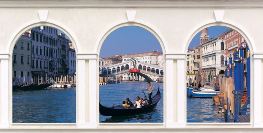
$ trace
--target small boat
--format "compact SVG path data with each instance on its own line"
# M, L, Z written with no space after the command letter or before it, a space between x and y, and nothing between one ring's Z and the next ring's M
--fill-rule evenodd
M99 111L101 115L108 116L128 116L135 115L139 114L146 113L153 111L157 104L160 100L161 98L161 94L159 90L159 88L157 92L152 98L152 103L148 105L146 105L141 108L132 107L130 108L125 108L121 105L119 105L111 107L106 107L102 105L101 104L100 102L99 104Z
M43 90L52 85L50 84L52 83L47 83L45 84L37 84L23 85L18 86L18 85L13 86L13 91L26 91L39 90Z
M194 89L195 88L189 87L187 89L187 96L190 97L192 96L192 93Z
M211 98L215 96L221 92L219 91L215 91L214 89L208 88L201 88L198 90L193 90L191 94L191 97L198 98Z

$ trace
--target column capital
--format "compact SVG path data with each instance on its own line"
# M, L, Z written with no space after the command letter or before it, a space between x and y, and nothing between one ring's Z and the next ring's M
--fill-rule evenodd
M96 54L85 54L79 53L81 54L77 54L77 60L96 60L98 56L98 54L94 53Z
M263 53L254 53L253 56L254 59L263 59Z
M0 54L0 60L8 60L10 56L9 54Z
M165 59L179 60L184 60L186 58L186 54L182 53L177 53L179 54L165 54Z

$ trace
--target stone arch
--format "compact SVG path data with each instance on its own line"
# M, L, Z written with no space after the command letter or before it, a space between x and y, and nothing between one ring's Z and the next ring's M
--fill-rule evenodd
M120 67L118 66L117 68L117 72L120 72Z
M100 56L100 51L103 44L103 43L108 36L117 29L122 28L120 27L131 26L137 26L145 29L151 33L153 34L160 44L160 45L162 49L163 54L166 53L165 44L163 40L163 37L161 37L161 33L156 31L159 31L155 28L152 27L155 27L150 24L146 24L145 22L136 22L132 21L134 22L120 22L116 24L114 24L101 35L100 39L97 44L98 44L97 50L97 54L98 52Z
M121 69L122 72L125 68L122 64Z
M129 69L129 65L127 63L125 66L125 70L128 70Z
M155 68L151 68L151 72L154 73L155 73Z
M159 74L159 69L156 69L156 74Z
M146 70L146 66L143 66L143 70L147 71Z
M142 70L142 66L143 65L139 64L138 69Z
M58 29L64 33L65 33L68 38L69 36L69 40L73 43L72 44L74 47L76 51L76 55L77 54L79 50L78 49L77 43L75 38L77 37L73 37L73 32L68 29L70 28L65 28L67 27L62 24L58 24L57 22L34 22L36 23L31 23L27 24L17 31L10 44L9 48L9 52L10 56L12 56L14 47L15 47L17 41L21 36L22 34L28 30L33 28L36 27L43 26L47 26L52 27Z
M163 75L164 74L162 69L161 71L160 69L160 74Z
M188 50L190 43L196 34L198 34L202 29L207 28L213 26L224 26L232 29L236 31L242 35L246 41L249 48L250 48L250 52L253 56L255 46L254 43L251 42L252 40L250 36L247 34L250 33L246 31L242 28L243 27L237 24L232 24L228 22L211 22L209 23L203 24L197 28L192 32L190 34L186 43L185 42L184 53L186 54Z
M148 66L146 70L149 71L152 69L149 67Z
M8 75L11 75L9 76L8 77L9 81L11 81L9 85L8 89L10 93L13 94L12 87L13 89L13 81L12 83L13 74L12 74L14 69L13 66L13 53L18 41L25 32L31 29L42 26L46 26L51 27L55 29L59 30L67 36L73 46L75 50L75 54L74 58L77 60L76 54L77 55L79 50L78 49L77 43L75 39L76 38L73 33L73 32L68 29L65 25L55 22L41 22L37 21L39 22L31 22L24 25L16 31L15 31L13 36L11 37L12 39L10 43L8 43L8 55L9 53L8 64L9 68ZM78 69L75 65L75 73L78 77ZM48 63L46 62L40 62L44 64L42 64L42 68L46 66L44 65ZM78 89L78 86L76 86L76 92L80 91ZM13 106L12 109L9 111L11 112L15 111L14 110ZM10 104L13 104L14 101L10 100ZM77 99L78 98L77 92L75 99ZM10 95L9 99L13 97L13 95ZM44 49L42 52L43 56L44 54ZM77 112L76 111L75 116L77 116ZM78 122L77 121L76 119L74 123ZM54 72L54 74L58 74L56 73ZM75 109L77 109L76 106ZM13 119L12 117L11 120ZM101 69L102 71L102 68Z

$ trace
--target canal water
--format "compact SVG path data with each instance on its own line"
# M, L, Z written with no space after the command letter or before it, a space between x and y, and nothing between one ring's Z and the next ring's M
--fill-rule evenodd
M102 86L100 86L100 101L102 105L110 107L114 105L119 105L123 103L121 102L127 98L129 98L134 103L136 96L144 97L143 91L147 90L146 89L146 83L144 82L121 82L123 83L115 84L110 84ZM160 91L162 95L162 98L157 105L154 111L146 114L142 114L134 116L117 117L105 116L100 115L99 118L101 123L119 123L117 122L126 123L162 123L163 121L163 84L161 83L153 83L154 87L154 90L153 95L155 95L158 87L160 88Z
M52 89L48 90L26 91L21 91L13 92L13 123L75 123L76 121L76 93L75 88L70 88L68 89Z
M187 122L192 123L196 123L200 122L205 123L217 123L224 122L224 118L222 114L219 114L217 109L216 108L213 104L213 99L211 98L189 98L188 96L187 101Z

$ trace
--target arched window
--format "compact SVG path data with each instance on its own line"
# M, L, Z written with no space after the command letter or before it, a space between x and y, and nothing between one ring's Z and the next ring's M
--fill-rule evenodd
M140 123L163 122L163 118L162 116L163 112L162 103L161 101L162 97L158 97L158 98L148 103L151 108L154 102L157 106L153 107L157 109L154 111L149 111L146 115L144 112L140 113L143 117L147 115L154 115L154 117L148 119L136 117L137 113L135 112L129 112L129 114L125 113L127 111L116 113L116 110L109 111L106 107L112 107L112 105L118 106L126 110L132 109L133 104L126 98L133 100L137 98L135 96L144 97L139 89L133 89L138 88L145 87L149 89L153 88L152 96L146 95L149 99L157 95L157 96L163 93L163 73L161 70L161 74L156 74L156 71L154 67L148 67L154 65L159 68L163 68L162 63L164 59L163 56L162 49L158 40L152 33L143 28L136 26L125 26L115 30L107 36L102 45L100 52L100 57L111 62L106 65L109 67L115 67L112 69L112 73L104 77L100 74L100 79L104 78L106 80L100 80L101 82L104 81L107 83L105 85L101 85L99 90L100 100L100 109L99 113L100 113L99 119L100 123L108 122L110 121L116 123L124 123L128 122L133 123ZM108 117L108 115L123 115L121 116L132 115L129 119L123 119L119 121L115 121L113 117ZM115 66L120 66L121 64L121 68L126 70L116 73ZM143 106L139 103L135 105L136 108L140 108ZM158 87L160 92L161 93L157 93ZM117 67L117 71L120 69Z
M75 54L75 50L70 39L66 36L64 32L59 30L59 33L54 34L50 34L40 27L47 27L49 26L40 26L29 29L18 38L15 45L19 45L23 42L25 45L20 48L13 49L13 62L12 66L13 70L12 97L13 95L12 106L12 117L13 123L76 123L76 88L75 90L76 82L75 78L76 72L76 68L74 65L70 65L72 61L76 60L75 56L69 56ZM64 51L56 57L46 56L45 52L49 49L59 48L64 46ZM47 43L43 39L44 36L48 36L54 38L54 40L64 40L64 42L53 46L51 42ZM63 61L58 65L54 65L61 60ZM56 29L55 27L49 27L50 29ZM56 91L59 87L62 91Z
M224 50L224 42L221 42L221 50Z
M249 51L239 44L235 45L232 44L236 44L236 40L242 40L245 38L233 29L223 26L211 26L200 31L194 38L200 38L200 40L194 39L190 42L187 55L187 68L194 68L192 69L187 69L186 75L187 83L187 121L190 123L195 122L213 123L217 122L221 123L228 122L250 122L250 99L250 77L245 74L250 72L250 70L246 71L250 63L250 56L245 56L245 53ZM204 43L201 42L208 36L213 36L213 38L209 39ZM224 112L214 112L214 109L219 109L223 108ZM192 58L194 56L200 56L200 59ZM192 53L191 51L201 51L203 52ZM229 95L221 95L218 92ZM244 110L244 114L240 113ZM234 53L234 56L230 55ZM189 79L195 79L193 80L187 80ZM243 101L241 102L235 102L237 101ZM203 119L204 117L209 119ZM242 95L242 98L239 96Z

